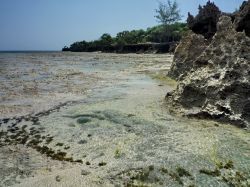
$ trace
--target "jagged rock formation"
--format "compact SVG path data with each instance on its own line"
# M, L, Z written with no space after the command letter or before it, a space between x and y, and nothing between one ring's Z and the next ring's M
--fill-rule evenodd
M240 32L245 31L246 35L250 37L250 0L243 2L239 10L233 13L229 13L221 12L219 8L212 2L208 1L206 5L202 6L199 6L199 10L198 15L194 16L189 13L188 14L187 22L189 29L193 31L194 33L203 35L206 39L210 40L213 37L217 30L216 26L220 16L224 15L229 16L231 17L234 22L234 26L238 32Z
M190 70L194 68L194 58L196 58L199 56L196 54L200 54L204 51L208 44L207 40L201 35L198 35L190 31L183 37L183 38L180 43L177 47L175 51L174 60L168 75L172 78L176 80L180 80L184 79L186 75L190 72Z
M246 34L246 35L250 37L250 0L248 0L248 2L246 1L245 0L240 8L240 11L236 12L234 16L235 18L234 23L234 27L235 25L236 30L242 32L244 30Z
M189 13L188 14L187 22L189 29L193 31L194 33L203 35L206 39L211 39L214 35L216 32L216 25L222 13L218 7L212 2L209 0L205 6L199 6L199 11L197 15L195 17Z
M173 73L180 81L176 90L166 95L166 100L178 111L183 110L181 111L187 115L205 118L209 118L232 123L241 127L250 128L250 38L243 32L237 32L236 30L237 20L245 20L236 18L234 24L232 22L230 17L226 16L221 16L217 25L217 31L210 43L206 48L204 44L205 42L201 36L190 33L181 43L177 48L175 54L175 61L171 70L178 73ZM186 71L189 73L184 73L184 78L178 78L183 76L182 72ZM200 51L198 48L202 46ZM186 63L186 66L182 63ZM191 50L196 50L195 52Z

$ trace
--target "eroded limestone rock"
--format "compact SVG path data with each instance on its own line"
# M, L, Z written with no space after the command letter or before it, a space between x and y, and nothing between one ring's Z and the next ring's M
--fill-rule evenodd
M235 13L235 16L234 25L237 31L245 31L246 35L250 37L250 0L246 1L244 1L239 11Z
M180 65L176 66L177 68L172 67L171 70L175 72L188 71L177 87L177 89L172 92L167 94L166 98L179 112L182 108L182 112L187 115L205 118L210 118L222 121L230 122L241 127L250 128L250 38L246 36L245 32L237 32L229 16L221 16L217 26L217 32L213 37L211 42L200 55L200 51L193 52L189 54L190 50L198 47L194 46L190 46L192 42L184 41L183 46L177 48L176 53L181 47L184 52L184 59L179 53L174 59L180 59L187 63L186 66L192 65L191 71L190 67L178 69ZM197 39L195 45L200 46ZM201 36L194 36L191 38L198 38ZM184 61L188 57L191 61ZM200 43L203 45L204 41Z
M184 79L187 74L194 68L194 59L196 59L206 48L208 44L208 43L205 38L201 35L196 34L191 31L189 31L184 37L180 43L177 47L175 51L175 53L172 65L168 75L172 78L178 80Z

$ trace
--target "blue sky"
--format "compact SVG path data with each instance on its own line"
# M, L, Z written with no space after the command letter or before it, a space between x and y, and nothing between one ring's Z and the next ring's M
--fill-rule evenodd
M156 8L158 7L158 0L0 0L0 50L60 50L64 45L68 45L75 41L88 40L86 41L97 39L104 33L110 33L113 37L118 32L125 30L140 29L144 29L158 24L154 17ZM197 13L198 4L204 5L208 0L177 0L184 20L185 20L188 11L194 14ZM243 0L214 0L215 4L222 10L228 12L233 11L240 6Z

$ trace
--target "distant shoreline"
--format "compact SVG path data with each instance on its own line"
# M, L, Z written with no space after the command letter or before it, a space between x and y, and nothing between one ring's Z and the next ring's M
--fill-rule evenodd
M59 50L19 50L21 51L17 50L8 50L4 51L0 51L0 53L41 53L56 52L62 52Z

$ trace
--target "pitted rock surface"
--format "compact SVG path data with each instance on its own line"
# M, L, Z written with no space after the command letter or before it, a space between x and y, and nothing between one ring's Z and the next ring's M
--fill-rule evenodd
M210 118L231 123L241 127L250 128L250 47L250 38L243 32L237 32L229 16L221 16L217 26L217 32L208 46L201 54L198 50L196 55L192 55L194 60L185 66L192 66L191 70L186 68L187 74L179 83L176 90L167 94L166 98L179 112L181 108L183 113L190 116L194 116L204 118ZM187 54L191 47L189 45L190 43L186 42L188 46L180 46ZM178 51L179 47L176 49L177 55L175 59L179 57ZM202 41L200 45L204 45ZM183 71L184 67L180 70Z

